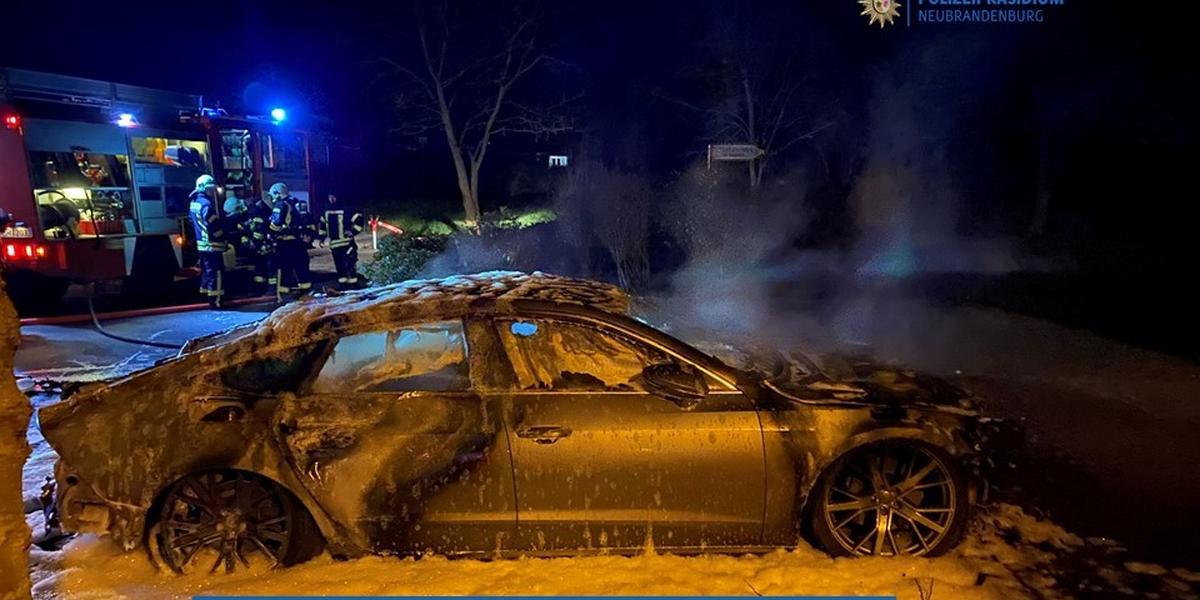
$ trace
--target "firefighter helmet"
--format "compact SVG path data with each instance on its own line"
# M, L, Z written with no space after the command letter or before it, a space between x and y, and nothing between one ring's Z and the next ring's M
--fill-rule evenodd
M225 215L235 215L240 214L248 210L246 204L242 199L235 196L236 197L227 198L224 203L223 207Z
M286 184L278 181L269 188L269 195L274 199L280 199L288 197L289 190Z
M215 186L215 180L211 175L205 174L198 177L195 184L195 191L202 192L207 190L207 188Z

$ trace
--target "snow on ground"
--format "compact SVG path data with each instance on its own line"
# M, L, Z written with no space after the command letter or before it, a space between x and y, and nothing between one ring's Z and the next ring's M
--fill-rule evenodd
M74 540L61 551L31 550L34 599L127 599L149 600L187 598L197 595L655 595L894 595L901 599L999 599L1091 597L1198 598L1192 587L1200 574L1141 563L1125 565L1095 557L1084 559L1085 575L1078 572L1081 564L1064 564L1063 559L1095 547L1050 522L1038 520L1009 504L984 508L961 545L949 555L938 558L834 559L807 546L760 555L708 555L684 557L647 551L633 558L609 555L548 559L528 558L488 561L463 559L371 557L339 562L325 555L298 566L275 570L263 568L230 574L176 576L155 566L143 551L123 552L106 539L87 536ZM40 517L33 515L30 526L37 525Z
M757 556L708 555L689 557L658 554L650 551L634 557L600 556L571 558L498 560L494 561L373 557L341 562L325 556L289 569L228 574L176 576L156 569L143 552L123 553L106 540L88 537L75 540L62 552L33 551L34 598L126 598L149 599L184 598L200 594L506 595L756 595L896 595L900 598L921 598L920 589L933 590L933 598L978 599L1056 597L1046 586L1051 579L1034 571L1051 553L1004 542L993 525L976 532L954 554L936 559L833 559L809 547ZM1079 541L1051 524L1036 521L1012 507L1000 507L992 518L1021 530L1026 539L1064 550Z

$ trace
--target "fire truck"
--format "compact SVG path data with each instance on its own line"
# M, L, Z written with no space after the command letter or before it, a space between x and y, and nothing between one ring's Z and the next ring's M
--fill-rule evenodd
M189 262L188 237L189 196L198 175L211 173L228 198L235 194L251 206L273 182L285 182L295 197L304 202L314 196L310 134L287 127L285 111L278 108L265 115L236 116L206 105L202 96L11 68L0 68L0 253L10 294L20 307L45 306L59 300L71 283L121 281L127 290L162 290Z

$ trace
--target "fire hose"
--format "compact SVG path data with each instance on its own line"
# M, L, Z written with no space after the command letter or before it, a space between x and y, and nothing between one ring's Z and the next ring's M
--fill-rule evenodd
M104 329L99 320L96 313L93 300L95 293L95 283L89 285L87 297L87 304L92 323L97 332L104 336L126 343L178 350L182 348L184 344L176 344L153 341L154 340L142 340L115 334Z

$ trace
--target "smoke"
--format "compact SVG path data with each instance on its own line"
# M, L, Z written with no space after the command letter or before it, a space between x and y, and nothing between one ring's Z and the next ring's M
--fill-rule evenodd
M915 69L881 68L860 113L844 117L865 129L857 138L851 126L839 126L825 151L839 152L850 167L831 173L825 157L811 151L791 164L773 163L760 187L752 189L742 165L727 165L711 170L699 163L664 186L653 187L643 178L582 161L555 198L559 221L530 235L457 236L450 250L425 270L433 274L500 268L547 271L630 283L634 278L622 273L622 260L639 273L647 266L639 252L677 254L683 263L665 276L661 269L651 270L650 293L642 293L642 314L684 337L826 351L868 345L907 362L948 366L955 358L942 342L970 337L932 308L922 289L926 276L950 273L997 275L1029 266L1008 239L961 236L958 225L965 218L962 191L955 179L957 160L950 140L961 139L962 90L943 86L957 66L942 63L936 48L928 48ZM814 249L798 244L821 222L809 194L832 181L842 192L852 223L850 237L839 246ZM651 247L656 234L670 240L669 248Z
M930 276L949 274L1007 274L1030 266L1010 239L968 237L958 233L965 203L955 179L956 160L949 142L961 138L962 91L942 85L955 66L943 67L932 47L913 69L881 69L860 117L868 128L859 148L849 148L854 139L837 140L842 152L861 157L849 181L847 203L854 230L853 239L841 249L797 249L795 242L811 232L815 215L806 201L809 185L823 175L802 162L780 170L754 194L731 172L722 178L698 168L684 175L674 189L670 214L664 216L676 238L687 246L688 262L671 278L670 293L650 308L655 319L691 336L826 351L871 346L890 358L942 367L954 363L953 349L939 342L970 337L931 306L922 287Z
M905 277L925 273L967 272L996 274L1017 271L1020 266L1010 243L1003 239L970 239L956 233L957 223L966 216L959 212L964 203L953 177L955 161L948 148L959 122L953 111L949 116L936 86L884 74L877 80L872 98L869 103L870 131L864 168L858 177L850 197L859 231L859 239L855 253L856 273L867 276Z
M804 203L803 178L772 183L761 190L749 190L744 178L730 177L726 172L709 170L703 165L697 165L682 175L670 191L659 216L665 228L687 257L687 262L670 277L668 297L658 299L663 306L669 306L673 321L682 326L718 331L728 334L748 335L764 327L770 320L770 281L787 274L776 272L780 265L786 265L796 232L803 231L810 219Z

